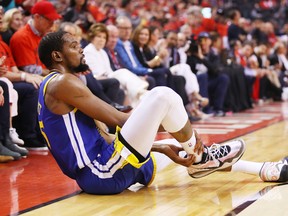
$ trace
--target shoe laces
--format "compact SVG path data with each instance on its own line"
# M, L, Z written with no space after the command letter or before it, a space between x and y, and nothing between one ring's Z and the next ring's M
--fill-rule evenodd
M207 154L206 161L211 160L215 160L216 158L216 160L220 158L225 157L230 151L230 147L227 145L222 145L222 146L219 144L213 144L213 145L207 148Z

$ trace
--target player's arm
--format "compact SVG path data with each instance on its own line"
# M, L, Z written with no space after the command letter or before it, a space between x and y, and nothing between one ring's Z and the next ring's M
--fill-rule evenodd
M173 161L178 164L188 167L192 165L195 161L195 156L191 154L189 155L185 158L180 157L179 154L180 151L183 151L183 148L170 144L155 144L157 145L153 145L151 150L157 152L164 154L170 158Z
M155 143L152 147L152 151L153 151L165 154L167 156L174 162L184 166L188 167L194 163L196 158L195 158L194 154L187 154L187 157L185 158L180 157L179 154L180 151L184 151L185 150L181 147L176 146L175 144L169 143L162 143L164 144ZM196 139L196 143L194 148L194 152L197 154L199 154L203 152L204 150L204 146L203 142L201 138L198 134L196 130L194 130L195 137Z
M99 98L94 95L83 83L79 78L72 74L64 74L57 77L49 83L49 88L47 88L52 96L56 99L62 102L71 107L70 109L77 108L84 113L94 119L102 122L109 126L114 126L119 125L121 128L129 116L130 115L116 110L116 109Z
M101 122L97 120L95 120L96 125L100 134L105 140L108 143L112 143L115 139L116 138L115 134L112 134L108 132L107 127L106 125Z

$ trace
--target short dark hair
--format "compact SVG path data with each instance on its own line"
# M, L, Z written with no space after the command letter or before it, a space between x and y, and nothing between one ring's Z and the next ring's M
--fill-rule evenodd
M121 8L124 8L131 3L131 0L122 0L121 3Z
M240 13L240 11L236 9L233 9L228 12L228 16L232 21L234 19L237 13Z
M53 51L62 51L64 42L63 36L70 33L68 33L64 31L60 30L60 31L50 33L46 35L41 39L38 49L38 54L41 62L49 69L51 69L52 63L52 57L51 55Z

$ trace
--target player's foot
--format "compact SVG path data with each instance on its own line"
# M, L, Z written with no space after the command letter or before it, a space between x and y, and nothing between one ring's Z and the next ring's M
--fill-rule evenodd
M200 163L194 164L187 168L188 172L189 175L194 178L200 178L208 175L218 170L223 169L224 169L231 166L240 159L243 154L245 150L245 142L241 139L237 140L234 140L230 142L225 143L221 145L219 144L214 144L210 147L206 147L203 153L202 161Z
M265 182L284 182L288 181L288 165L281 161L277 162L265 162L262 167L259 174L260 178Z

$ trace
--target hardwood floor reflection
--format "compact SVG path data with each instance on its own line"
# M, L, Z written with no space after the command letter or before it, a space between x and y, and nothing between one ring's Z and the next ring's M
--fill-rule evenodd
M0 194L2 198L1 201L0 215L14 214L25 209L27 209L63 196L80 190L74 181L64 176L56 165L54 160L47 151L39 152L30 152L30 155L26 158L0 165L1 187Z

